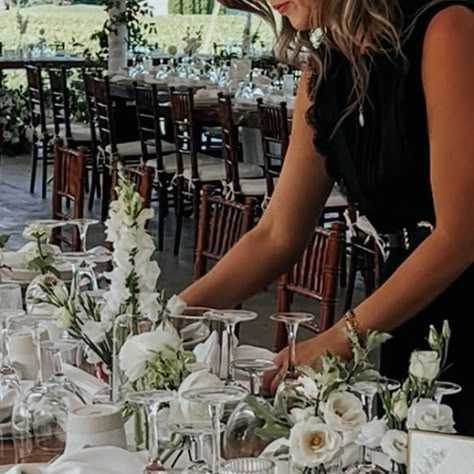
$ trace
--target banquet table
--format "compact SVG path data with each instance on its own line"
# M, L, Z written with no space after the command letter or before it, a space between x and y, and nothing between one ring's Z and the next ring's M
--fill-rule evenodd
M87 67L90 63L84 58L77 56L48 56L32 58L30 59L17 56L10 57L0 55L0 70L5 69L21 69L28 65L38 65L42 67L56 67L77 68Z

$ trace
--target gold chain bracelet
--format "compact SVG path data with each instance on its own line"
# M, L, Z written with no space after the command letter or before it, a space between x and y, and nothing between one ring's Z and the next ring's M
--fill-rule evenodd
M347 328L352 332L358 335L361 335L364 331L357 318L356 315L352 309L350 309L345 313L344 317L344 321Z

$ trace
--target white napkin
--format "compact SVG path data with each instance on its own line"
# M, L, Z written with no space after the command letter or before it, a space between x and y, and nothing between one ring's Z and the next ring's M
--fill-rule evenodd
M80 388L86 399L86 402L91 402L95 394L99 391L103 389L107 386L104 382L98 379L92 375L78 368L68 364L63 364L64 374L71 380Z
M95 448L87 448L81 451L64 455L51 464L43 466L24 465L18 465L10 469L6 474L129 474L142 472L146 463L143 453L134 453L115 447L99 447Z
M194 102L198 104L201 103L215 103L217 102L218 94L218 90L216 89L198 89L194 97Z

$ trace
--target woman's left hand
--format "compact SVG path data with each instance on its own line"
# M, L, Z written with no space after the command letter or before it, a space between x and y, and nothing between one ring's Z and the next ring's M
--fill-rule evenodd
M296 349L296 357L295 366L310 366L318 370L320 356L327 352L344 357L350 357L350 350L348 341L340 326L334 326L334 327L319 335L297 344ZM276 355L274 361L277 366L276 370L264 372L263 380L263 388L265 391L273 394L286 373L288 366L288 346Z

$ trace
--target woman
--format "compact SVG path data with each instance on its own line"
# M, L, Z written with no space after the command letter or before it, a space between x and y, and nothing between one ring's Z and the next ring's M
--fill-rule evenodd
M424 347L429 325L449 319L452 328L451 367L443 377L464 386L462 394L453 398L458 431L474 436L474 374L471 369L474 305L469 301L474 285L474 63L474 17L472 1L370 0L271 0L271 6L283 16L282 30L278 43L279 53L295 57L304 46L307 65L296 100L291 140L281 177L267 211L256 228L242 239L209 274L185 290L181 296L188 304L229 307L246 299L288 269L301 253L309 238L335 180L342 184L351 199L381 234L389 234L390 255L384 266L385 281L379 289L328 331L297 346L298 364L316 364L320 355L327 350L345 356L348 352L348 343L340 328L348 324L358 330L371 329L393 332L394 338L384 346L382 353L382 373L398 379L406 376L410 351ZM225 0L226 5L269 17L272 9L264 0ZM316 27L321 27L324 33L318 50L309 40ZM276 356L282 371L286 358L284 352ZM278 373L269 382L274 390L280 378Z

